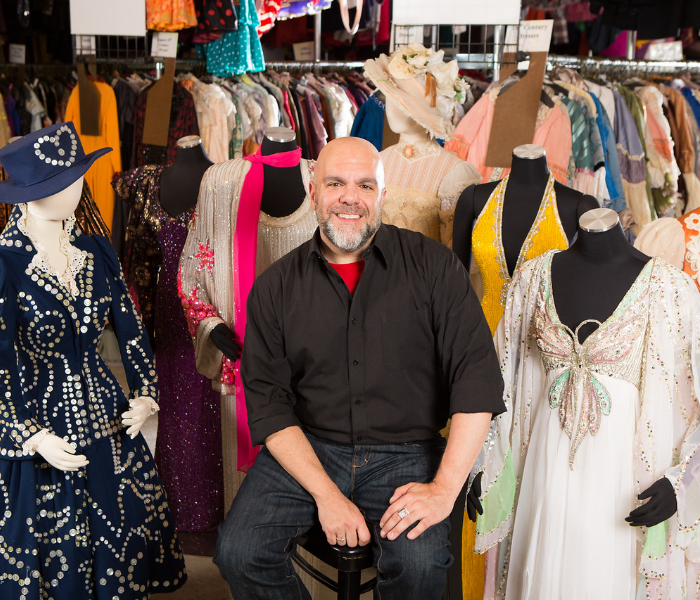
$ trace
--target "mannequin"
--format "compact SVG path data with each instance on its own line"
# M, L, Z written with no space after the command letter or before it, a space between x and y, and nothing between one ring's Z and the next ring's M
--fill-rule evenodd
M521 249L539 209L550 172L548 167L544 147L529 145L517 147L514 151L509 183L505 193L502 228L503 245L509 274L513 274ZM471 266L472 232L474 224L499 182L490 182L484 184L470 187L464 190L459 199L455 212L453 249L467 269ZM575 236L579 217L587 211L598 207L598 202L592 197L583 194L554 181L554 189L557 200L557 208L562 225L570 243Z
M247 470L258 452L251 446L245 409L245 400L239 373L239 358L245 330L245 299L255 277L288 252L311 238L318 225L309 199L308 188L312 173L310 163L302 158L296 144L294 132L286 127L267 130L258 154L215 164L206 172L201 186L195 214L180 260L179 291L193 341L198 372L212 380L212 387L220 394L224 492L225 510L230 506ZM313 596L321 586L304 580Z
M386 105L386 119L391 130L399 135L398 143L382 151L387 191L383 209L383 222L418 231L449 246L451 242L450 228L448 222L459 194L465 187L480 180L477 172L469 163L462 161L440 147L427 130L402 110L396 102L387 96Z
M284 217L293 214L300 206L306 193L301 175L298 167L277 167L264 164L264 184L261 201L261 211L274 218ZM263 157L295 150L297 146L295 132L288 128L279 127L267 129L260 150ZM233 361L240 359L241 348L232 331L224 322L215 327L211 333L210 338L216 347L229 359Z
M161 482L140 428L158 410L155 366L148 339L125 284L117 256L110 243L100 235L86 236L76 226L75 210L81 198L84 174L109 148L85 154L73 123L62 123L32 133L0 150L0 158L9 178L0 183L0 200L15 205L0 241L0 452L4 544L23 559L15 562L6 551L0 554L3 597L41 597L49 580L53 597L67 598L79 593L122 597L134 588L139 594L179 588L186 580L185 565ZM129 399L98 353L97 347L108 322L113 325L132 399ZM120 579L137 561L139 566Z
M697 485L698 412L695 380L700 299L690 278L663 261L647 257L628 244L614 210L594 209L581 216L577 240L567 251L549 251L519 268L509 289L505 312L494 339L501 358L509 410L493 422L489 445L485 447L476 467L478 472L467 500L467 512L477 523L476 551L492 557L484 598L518 599L544 597L632 599L644 592L653 599L681 597L688 589L697 595L699 546L694 539L700 505L687 502L689 489ZM633 533L627 526L648 528ZM596 581L582 574L597 573ZM509 556L508 565L498 557Z
M161 179L161 204L168 214L175 217L194 207L199 191L199 186L205 171L214 163L207 156L199 136L184 136L177 141L176 158L174 163L164 170Z
M54 269L60 274L64 273L68 267L68 255L61 250L59 238L64 226L63 222L73 214L81 197L84 179L81 177L64 190L44 199L33 201L27 205L28 216L26 220L26 227L44 248ZM75 471L80 467L87 465L87 460L84 455L76 454L74 448L62 438L49 432L35 450L44 457L49 464L61 470ZM129 401L130 409L122 414L122 422L128 427L127 433L134 440L148 417L157 407L152 399L144 397L138 397Z
M290 215L299 208L306 193L301 175L297 167L276 167L265 164L263 166L265 183L261 201L261 210L269 216L278 218ZM295 133L290 128L277 127L266 130L261 146L261 155L266 156L295 150L297 146Z
M178 140L176 160L171 166L147 165L119 174L113 181L115 192L129 212L123 264L127 283L138 302L139 309L156 352L156 367L159 391L169 402L159 414L155 458L169 501L177 530L193 532L214 530L224 518L220 401L207 378L198 373L190 334L178 293L178 267L204 174L213 163L208 158L199 136L186 136Z

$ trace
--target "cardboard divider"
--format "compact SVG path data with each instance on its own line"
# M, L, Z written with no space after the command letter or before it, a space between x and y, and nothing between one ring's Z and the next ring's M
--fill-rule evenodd
M166 58L164 74L150 89L147 93L146 108L144 120L143 143L161 146L167 146L169 133L176 58Z
M496 100L490 138L485 162L485 166L510 168L513 149L520 145L533 143L540 100L547 61L548 52L530 52L530 65L526 74L509 88L501 92ZM504 80L516 71L515 56L504 54L504 60L514 64L503 64L500 80Z
M100 94L97 88L89 79L83 62L78 62L77 68L78 76L79 100L80 122L80 134L85 135L100 136ZM91 73L95 78L96 72L96 68L93 63L91 67Z

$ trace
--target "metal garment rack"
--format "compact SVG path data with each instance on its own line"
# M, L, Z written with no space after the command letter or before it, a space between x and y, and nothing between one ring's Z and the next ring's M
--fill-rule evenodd
M680 74L687 73L696 74L700 73L700 61L653 61L606 58L551 55L548 58L548 66L552 68L559 66L567 67L578 71L592 74L618 71L622 74L637 74L641 75L662 74Z
M270 69L277 70L287 69L296 70L338 69L358 69L363 67L364 62L360 61L322 61L265 61L265 67Z

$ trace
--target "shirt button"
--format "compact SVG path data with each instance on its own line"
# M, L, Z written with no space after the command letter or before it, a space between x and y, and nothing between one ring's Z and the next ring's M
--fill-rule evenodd
M356 441L362 441L363 437L359 435L358 435L356 439L358 440Z
M355 318L354 317L351 321L352 324L356 324L357 323L357 319Z
M359 364L359 362L356 358L354 361L353 359L353 365L355 365L355 366Z
M338 278L337 280L339 284L342 284L343 283L343 279L342 278Z
M361 400L359 399L355 399L355 401L354 401L356 405L360 405L361 404Z

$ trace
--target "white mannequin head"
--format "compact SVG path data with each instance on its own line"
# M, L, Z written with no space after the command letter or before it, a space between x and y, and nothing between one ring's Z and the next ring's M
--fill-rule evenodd
M391 99L386 98L386 116L388 124L392 131L398 134L408 143L427 139L429 136L427 131L413 119L405 114Z
M27 203L27 209L29 214L39 219L51 221L62 221L70 217L75 210L80 200L82 193L84 176L80 178L63 190L57 193L42 199Z

